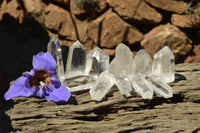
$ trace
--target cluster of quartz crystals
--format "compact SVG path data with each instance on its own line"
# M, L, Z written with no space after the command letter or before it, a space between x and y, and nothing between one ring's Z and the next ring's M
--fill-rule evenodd
M69 49L66 67L66 73L64 70L60 44L58 39L54 35L48 45L48 50L53 56L57 62L57 76L63 84L70 87L71 92L84 90L86 89L90 89L90 94L92 99L98 101L102 100L111 87L115 84L123 95L129 95L133 89L140 95L145 99L149 99L153 97L154 91L165 98L169 98L173 96L172 89L167 83L173 82L175 78L174 63L174 56L171 50L166 46L156 53L153 58L153 61L148 53L143 49L139 50L134 59L132 53L129 48L125 44L121 43L116 47L116 51L115 58L109 63L109 56L103 51L99 47L95 48L87 53L82 44L77 40Z
M92 50L87 54L86 50L83 46L79 41L76 41L73 45L69 47L68 55L67 56L66 54L67 58L66 68L64 72L64 69L61 46L59 41L57 37L54 35L49 42L47 48L49 53L51 53L55 59L57 63L57 70L56 68L58 78L61 82L62 83L69 88L71 92L81 91L87 89L89 89L93 87L95 81L98 77L101 72L108 72L109 60L109 56L103 51L99 48L95 48Z
M174 64L175 64L174 60L174 56L171 50L166 46L159 51L154 55L153 61L148 53L143 49L138 52L134 58L132 53L126 45L121 43L116 47L116 51L115 58L111 62L108 69L108 73L101 73L90 92L92 99L99 101L103 98L110 88L115 84L124 96L130 93L134 87L135 91L145 99L149 99L153 97L154 91L165 98L169 98L173 95L171 87L167 83L173 82L175 77Z

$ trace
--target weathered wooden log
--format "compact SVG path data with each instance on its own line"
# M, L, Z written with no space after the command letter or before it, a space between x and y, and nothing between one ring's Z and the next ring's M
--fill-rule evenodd
M170 84L173 89L174 98L166 99L154 94L154 98L149 100L145 100L135 94L130 97L123 97L116 87L113 87L110 92L102 102L96 102L92 100L88 92L86 92L79 94L73 94L67 105L58 105L53 102L47 102L46 99L30 98L21 97L13 99L14 103L14 107L12 111L11 118L13 128L22 132L46 132L50 133L57 132L82 132L86 132L88 133L93 132L98 133L105 132L112 133L110 132L124 133L137 131L140 132L167 132L165 133L174 132L200 132L200 64L178 64L176 67L176 81Z

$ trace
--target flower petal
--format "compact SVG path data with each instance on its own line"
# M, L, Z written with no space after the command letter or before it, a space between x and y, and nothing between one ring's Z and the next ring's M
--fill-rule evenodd
M70 99L71 93L66 87L62 85L58 88L55 88L53 84L49 84L51 85L49 87L51 91L46 91L47 95L45 95L45 96L48 102L49 101L59 102L64 101L68 101L69 97Z
M53 79L51 79L51 81L55 88L59 88L61 85L62 84L58 81Z
M51 54L47 52L46 53L42 52L38 53L38 54L33 56L33 62L32 60L33 68L38 69L45 69L47 71L53 70L55 69L57 64L56 63L56 62Z
M9 89L5 94L4 97L6 100L9 100L13 98L14 97L19 97L23 96L28 97L32 95L33 91L29 84L28 85L28 81L29 81L27 77L22 76L18 78Z
M56 75L56 71L49 71L50 75L50 77L55 76Z
M34 96L38 97L43 98L46 93L44 89L38 87L34 87L33 96Z

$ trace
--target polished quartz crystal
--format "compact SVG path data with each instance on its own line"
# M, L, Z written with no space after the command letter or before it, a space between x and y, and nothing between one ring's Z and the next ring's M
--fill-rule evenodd
M100 74L102 72L106 72L108 71L109 61L109 56L102 50L98 47L94 48L93 50L89 51L89 53L87 55L86 70L87 72L91 70L91 69L95 72L93 73Z
M163 97L166 98L171 98L173 95L172 88L167 84L161 80L161 79L154 75L150 75L152 76L146 76L145 78L148 82L150 84L148 84L150 88L151 88L157 93Z
M57 35L53 35L49 42L47 46L47 51L53 56L56 61L57 59L57 53L58 49L60 49L61 48L60 43L57 37L55 36Z
M145 79L145 75L135 74L137 75L133 75L129 77L130 80L133 87L138 94L142 96L142 98L147 99L151 99L153 96L153 89L152 89L150 85L149 87L149 82Z
M89 89L91 89L94 83L97 78L93 79L95 78L91 77L93 75L87 76L89 75L79 75L77 76L65 79L63 83L63 84L68 86L70 91L73 92L81 91Z
M175 78L175 73L174 64L175 66L174 56L172 52L168 46L166 46L163 48L155 54L153 59L152 74L158 76L163 82L168 83L173 82Z
M118 88L121 92L123 95L127 95L131 92L132 88L131 84L127 76L131 74L133 70L133 55L129 48L125 44L121 43L116 48L116 52L115 57L109 65L109 73L113 74L114 75L116 80L116 84Z
M117 77L116 78L116 83L115 83L118 88L123 95L129 95L132 90L131 82L129 80L126 76L119 76Z
M133 74L137 74L150 75L151 73L152 64L152 60L149 54L143 49L142 49L140 50L139 50L133 60Z
M98 101L102 100L103 98L109 90L114 84L115 83L115 79L113 75L106 72L102 72L99 76L99 77L96 81L92 88L90 90L90 94L92 99Z
M62 82L64 79L65 78L64 69L62 54L61 44L60 43L58 39L54 34L48 44L47 49L49 53L53 56L57 63L57 67L56 70L58 79Z
M175 74L174 65L174 56L171 50L167 46L163 48L154 55L153 62L149 54L143 49L139 51L134 58L132 53L128 46L122 43L116 47L116 52L115 57L109 65L109 56L103 51L97 47L90 51L86 55L86 51L82 44L77 40L69 49L66 66L66 72L64 73L63 61L62 54L61 46L58 38L54 35L48 44L48 52L52 54L55 59L57 63L57 76L62 83L66 86L68 86L71 92L81 91L83 90L90 89L90 94L92 99L98 101L102 100L111 87L115 84L123 95L130 95L130 93L133 89L140 95L145 99L152 99L154 91L165 98L169 98L173 96L172 88L167 84L174 81Z
M71 46L70 46L68 54L67 62L66 67L66 78L71 77L79 75L85 75L86 73L85 74L86 66L86 51L82 44L78 41L77 41Z
M108 71L116 77L122 75L128 75L132 73L133 73L133 55L129 48L129 47L122 43L120 44L116 47L116 52L115 57L111 62L109 65L109 69Z

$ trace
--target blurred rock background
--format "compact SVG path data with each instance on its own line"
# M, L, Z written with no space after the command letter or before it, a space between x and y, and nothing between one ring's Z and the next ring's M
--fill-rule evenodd
M63 46L70 46L78 39L85 47L88 51L98 46L101 48L112 57L114 57L115 51L115 47L122 42L129 46L133 53L133 57L137 52L137 51L143 48L149 52L152 57L159 49L160 49L166 45L170 47L175 55L176 63L200 63L200 0L0 0L0 95L2 96L8 88L8 83L20 76L23 72L32 69L32 56L40 51L46 51L46 47L49 40L53 34L56 34L60 40ZM12 131L12 129L9 118L10 112L9 108L12 106L12 102L5 104L5 102L1 97L0 102L0 132L5 132Z
M129 46L135 55L137 51L143 48L149 52L152 57L163 46L168 45L172 50L176 57L176 63L195 63L200 62L200 49L199 45L200 39L200 2L196 0L129 0L118 1L114 0L1 0L0 5L0 44L1 54L0 64L9 82L20 76L22 72L31 69L32 54L36 54L40 51L46 51L46 46L50 38L53 34L57 35L63 45L68 46L72 45L75 40L80 40L88 51L97 46L101 48L112 57L114 56L116 46L122 42Z

